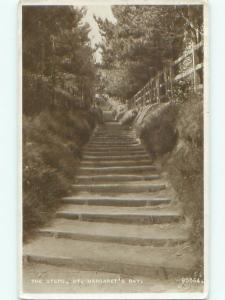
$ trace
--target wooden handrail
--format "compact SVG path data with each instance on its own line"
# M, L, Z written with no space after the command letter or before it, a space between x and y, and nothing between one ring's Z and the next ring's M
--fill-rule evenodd
M134 104L140 103L144 101L146 97L149 97L148 102L159 102L162 97L170 95L172 97L173 95L174 83L180 82L178 81L189 76L192 75L192 84L194 91L198 90L199 88L203 88L203 84L196 82L197 72L204 68L204 63L196 60L196 51L201 48L203 48L203 40L199 43L194 45L181 56L177 59L163 68L163 70L158 72L155 77L149 79L145 86L134 95L132 99ZM189 68L184 71L180 73L176 74L174 68L176 67L189 56L191 57L192 64ZM160 94L160 89L162 88L166 89L164 94ZM152 100L151 96L152 92L154 95ZM161 76L163 77L163 81L160 80Z

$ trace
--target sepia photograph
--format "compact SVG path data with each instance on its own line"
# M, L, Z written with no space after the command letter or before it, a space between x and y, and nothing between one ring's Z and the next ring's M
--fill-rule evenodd
M25 1L20 4L20 38L21 132L21 218L20 281L20 296L25 299L88 299L117 299L127 298L146 299L202 299L207 297L208 282L207 227L208 186L207 163L207 107L207 4L202 1L104 1L62 1L55 2L47 1L33 2Z

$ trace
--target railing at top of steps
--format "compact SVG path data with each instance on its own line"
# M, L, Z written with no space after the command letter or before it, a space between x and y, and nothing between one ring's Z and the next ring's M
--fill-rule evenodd
M199 44L192 44L191 48L184 53L184 54L174 61L168 63L164 66L163 70L157 73L155 77L151 78L145 85L145 86L134 95L130 102L131 105L142 106L151 103L155 103L166 102L173 98L174 94L174 89L176 84L181 84L181 80L186 79L189 75L191 83L190 86L193 91L196 92L203 89L203 69L204 65L203 60L204 55L202 55L203 51L203 40ZM182 64L185 60L189 60L190 65L182 70ZM200 51L200 55L196 53Z

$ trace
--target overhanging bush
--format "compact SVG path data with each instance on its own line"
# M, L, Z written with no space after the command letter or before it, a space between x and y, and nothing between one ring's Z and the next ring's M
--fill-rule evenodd
M177 131L175 127L176 118L178 111L178 106L174 104L170 103L163 103L165 104L154 105L151 110L148 111L144 117L141 122L135 124L136 125L137 133L140 138L145 144L147 148L151 154L153 158L164 154L172 150L176 144L177 138Z
M70 187L74 180L81 156L81 149L84 143L88 141L90 135L95 123L94 116L88 111L83 109L79 109L67 111L59 108L52 110L45 110L36 115L30 116L23 115L23 216L24 238L26 238L39 226L47 221L57 208L61 197L66 195L70 191Z

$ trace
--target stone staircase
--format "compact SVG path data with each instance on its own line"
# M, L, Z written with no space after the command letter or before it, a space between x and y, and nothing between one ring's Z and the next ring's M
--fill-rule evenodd
M179 202L175 198L175 194L164 174L161 174L158 166L153 164L144 148L136 139L133 130L122 126L114 121L110 112L105 112L106 122L96 129L90 141L83 149L83 159L75 182L72 187L74 191L73 196L62 198L62 206L56 213L55 217L48 226L39 230L36 238L25 245L23 250L24 264L45 264L63 267L70 267L76 270L102 272L121 274L129 276L142 276L167 279L190 275L196 262L192 251L182 251L188 247L189 229L182 212Z

